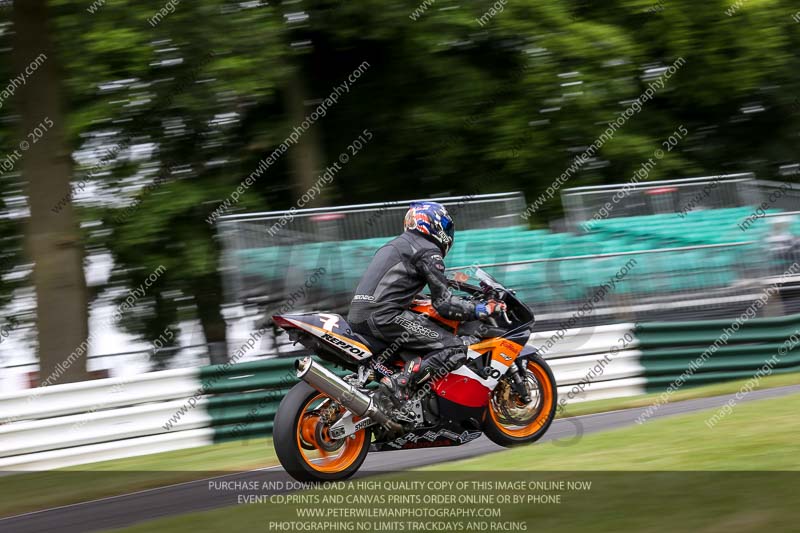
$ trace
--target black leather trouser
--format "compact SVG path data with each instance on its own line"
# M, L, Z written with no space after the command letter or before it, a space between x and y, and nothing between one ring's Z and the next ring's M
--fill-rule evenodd
M370 317L366 323L351 325L356 332L375 337L389 344L389 355L399 354L406 361L418 356L423 358L419 368L413 375L412 382L421 383L431 378L438 378L463 365L466 361L467 347L461 338L422 315L403 310L400 314L385 320L377 321Z

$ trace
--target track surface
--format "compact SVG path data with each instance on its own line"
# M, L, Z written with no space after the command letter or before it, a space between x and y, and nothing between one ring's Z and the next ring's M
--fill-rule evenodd
M96 531L122 527L157 518L212 509L237 504L235 491L209 491L209 478L152 489L0 519L0 531L11 533L54 531L65 533ZM386 473L387 461L391 460L391 471L398 471L492 453L503 449L484 437L470 443L456 448L397 451L369 454L359 473L359 477L378 472ZM580 446L579 435L609 430L632 425L645 408L637 408L556 420L541 442L563 439L562 444ZM731 394L662 405L651 418L658 418L716 408L735 396ZM293 481L279 466L242 473L227 474L212 479L216 481ZM800 385L753 391L740 401L752 401L800 393ZM269 491L257 491L258 494L269 494Z

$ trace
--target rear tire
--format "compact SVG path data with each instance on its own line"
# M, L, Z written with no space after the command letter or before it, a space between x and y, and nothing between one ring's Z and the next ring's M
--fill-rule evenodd
M534 355L528 357L527 371L528 377L533 379L538 385L538 392L541 403L529 419L515 423L511 422L500 409L495 409L495 401L490 401L484 417L483 430L487 437L497 444L506 447L510 447L532 443L538 440L546 433L555 417L557 405L557 387L555 378L548 364L543 358ZM497 388L492 394L498 393Z
M328 458L324 457L320 460L311 460L311 451L336 443L330 440L323 442L311 438L309 427L313 426L317 431L313 432L315 437L325 430L321 422L308 419L314 416L308 408L328 398L304 382L300 382L293 387L281 402L274 419L273 436L273 444L280 463L291 476L300 481L332 481L345 479L351 476L360 468L370 448L371 434L370 428L366 428L356 433L353 438L347 438L341 445L341 457Z

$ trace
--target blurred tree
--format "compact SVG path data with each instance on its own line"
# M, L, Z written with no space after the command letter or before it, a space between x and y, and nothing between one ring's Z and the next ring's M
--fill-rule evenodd
M626 0L616 12L626 15L615 17L640 46L640 64L664 65L670 57L684 56L688 61L680 74L671 80L669 88L640 123L663 133L681 122L696 135L683 155L691 160L691 167L671 176L683 177L689 174L714 174L751 171L766 179L777 177L780 165L796 161L796 140L800 116L791 110L792 99L798 90L800 60L796 52L800 35L800 27L789 18L796 3L783 0L761 0L744 3L730 16L728 12L735 2L719 0L698 4L685 0L668 1L658 12L647 13L646 9L656 3L648 0Z
M19 328L32 322L30 315L35 312L35 308L21 309L10 306L15 291L26 284L24 273L30 270L20 263L26 263L22 247L25 229L20 208L25 204L21 200L24 196L19 170L21 165L13 151L19 150L19 130L14 110L15 97L5 94L0 102L0 308L5 311L0 317L0 328L9 334L19 335ZM9 51L13 49L11 39L13 26L10 20L11 5L0 6L0 76L0 80L12 80L18 76L10 60L6 60L10 55ZM0 89L6 90L8 85L1 85ZM5 341L0 337L0 343Z
M111 284L137 288L160 264L167 270L122 322L126 329L151 341L181 320L197 318L208 342L219 348L226 342L216 216L241 210L288 209L316 180L317 171L329 165L365 127L375 134L368 147L350 159L324 194L326 202L372 202L440 194L487 193L521 188L532 201L643 92L653 75L682 56L687 64L563 186L627 181L677 127L685 124L691 135L655 167L648 180L749 169L771 177L779 166L795 162L798 112L793 107L798 87L798 34L789 0L753 0L729 17L727 0L707 2L633 0L540 2L517 0L486 20L489 3L475 0L442 0L414 18L419 0L296 0L272 3L201 0L176 4L174 12L153 18L165 6L162 0L113 0L90 13L66 0L51 0L64 78L63 90L70 113L63 123L81 170L74 179L87 180L93 196L81 199L82 217L91 227L90 251L109 249L115 261ZM287 152L264 163L311 111L360 64L369 67ZM561 214L556 197L536 213L534 223L545 223ZM225 359L220 348L212 349L215 361Z
M34 263L33 280L36 289L38 342L41 381L49 385L85 379L88 329L87 316L88 298L83 268L83 245L74 211L69 203L63 204L62 199L71 197L72 155L66 137L66 120L62 102L64 94L57 50L53 43L46 0L26 0L14 3L12 13L14 40L12 59L14 70L27 78L19 89L18 108L21 116L19 129L20 149L24 154L21 173L25 182L30 214L27 231L27 254Z
M100 166L96 158L88 158L84 166L108 199L89 215L103 217L104 224L92 242L110 250L115 263L110 284L136 287L161 264L167 269L132 311L123 316L121 326L151 342L170 326L176 332L179 320L198 319L214 363L227 361L226 326L221 312L222 289L219 242L215 237L215 213L222 202L229 201L220 212L264 206L255 188L269 184L267 175L259 178L263 182L238 194L236 190L267 155L265 145L246 134L251 114L272 115L263 107L276 98L277 81L288 72L275 61L276 38L281 32L266 10L222 2L185 3L153 28L147 21L161 7L161 3L116 2L103 8L77 38L80 48L94 50L95 56L77 60L119 66L115 72L97 71L93 78L83 82L100 88L99 96L88 110L80 127L86 140L83 149L103 153L110 149L114 155ZM280 143L282 129L273 133L269 143ZM168 361L162 350L156 362L159 367ZM111 31L121 38L109 43L104 40Z
M399 2L381 6L346 3L321 21L313 52L318 76L349 57L365 58L372 66L345 102L338 104L325 123L325 139L347 139L366 124L375 130L374 146L350 162L338 181L343 194L350 202L408 198L426 194L486 193L520 189L531 197L540 193L571 164L572 158L586 148L625 107L619 103L638 96L636 45L624 29L604 21L573 22L570 3L512 2L483 26L477 21L489 8L485 2L441 2L413 22L408 16L419 2ZM575 182L599 181L608 162L598 153ZM653 138L650 146L638 139L627 159L634 160L658 147ZM544 221L558 214L557 199L538 215ZM309 25L317 20L312 13Z

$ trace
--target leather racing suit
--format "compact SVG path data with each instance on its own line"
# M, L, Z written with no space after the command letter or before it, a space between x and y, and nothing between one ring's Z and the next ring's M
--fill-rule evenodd
M461 338L441 327L426 317L409 311L412 302L427 284L431 288L432 304L437 313L446 319L459 320L472 319L476 316L475 304L453 295L447 283L442 253L437 245L415 231L407 231L378 249L357 286L347 319L353 330L358 333L378 338L386 343L398 345L404 350L420 353L424 358L415 372L414 380L418 385L435 375L440 376L466 363L468 346Z

